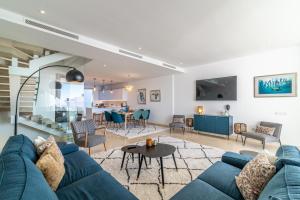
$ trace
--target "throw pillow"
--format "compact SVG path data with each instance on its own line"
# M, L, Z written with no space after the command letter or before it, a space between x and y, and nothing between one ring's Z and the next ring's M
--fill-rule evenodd
M263 189L264 187L269 181L272 178L276 171L276 167L270 163L270 162L267 155L263 154L259 154L244 167L240 173L236 178L236 184L245 200L254 200L258 199L259 195Z
M47 140L44 139L44 137L42 141L41 137L35 140L35 144L37 151L38 155L40 155L44 152L46 148L50 147L54 142L55 144L55 140L53 136L49 136Z
M182 118L174 118L173 121L175 123L184 123L184 119Z
M46 155L49 154L58 162L62 164L64 163L64 158L57 144L55 143L57 142L53 142L50 147L47 147L43 153L41 157Z
M37 160L36 166L40 169L49 185L54 192L57 188L65 173L64 163L64 159L56 143L54 142L45 150L38 161Z
M257 126L255 131L256 133L260 133L264 134L273 135L275 131L275 128L271 127L261 126Z
M44 137L39 136L35 139L34 140L34 145L37 146L43 142L44 142L47 140L43 138Z

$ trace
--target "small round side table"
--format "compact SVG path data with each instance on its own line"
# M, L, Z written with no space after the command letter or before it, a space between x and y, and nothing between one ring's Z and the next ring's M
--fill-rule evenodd
M236 141L238 140L238 137L240 134L241 138L243 144L243 136L242 138L243 133L246 133L247 131L247 124L243 123L235 123L234 126L234 133L237 134Z
M194 119L192 118L186 118L186 127L191 131L193 129L194 123Z

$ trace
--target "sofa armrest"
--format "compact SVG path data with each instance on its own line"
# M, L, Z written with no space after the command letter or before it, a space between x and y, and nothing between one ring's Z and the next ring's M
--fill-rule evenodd
M253 159L253 157L246 155L242 155L237 153L231 152L225 152L227 153L223 154L222 158L222 162L224 162L231 165L241 169L252 159Z
M79 148L76 144L72 143L68 143L70 144L63 142L58 142L58 144L57 142L58 146L60 149L63 155L64 155L75 152L79 150Z

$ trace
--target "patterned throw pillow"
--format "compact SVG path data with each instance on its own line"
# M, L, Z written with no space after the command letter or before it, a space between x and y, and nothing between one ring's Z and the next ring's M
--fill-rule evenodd
M35 142L34 141L37 151L38 155L40 155L44 152L46 148L50 147L54 142L55 144L55 140L53 136L49 136L47 140L44 139L44 141L40 138L36 139Z
M238 176L235 177L237 186L245 200L254 200L258 199L259 195L265 186L273 176L274 175L276 171L276 167L270 163L270 162L267 155L265 154L259 154L244 167Z
M256 129L257 130L254 132L259 133L270 135L273 135L275 131L275 128L271 127L261 126L257 126Z
M175 123L184 123L184 118L174 118L173 121Z
M54 192L57 188L65 173L64 162L64 158L59 148L55 142L54 142L45 150L39 159L36 164L36 166L40 169L49 185Z

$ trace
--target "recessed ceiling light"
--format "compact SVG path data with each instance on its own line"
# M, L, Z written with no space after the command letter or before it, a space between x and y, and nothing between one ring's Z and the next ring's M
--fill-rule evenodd
M142 50L142 47L137 48L140 50Z
M107 65L105 64L102 66L107 67Z
M40 11L41 14L45 14L46 13L45 10L40 10Z
M178 63L181 65L184 63L182 62Z

